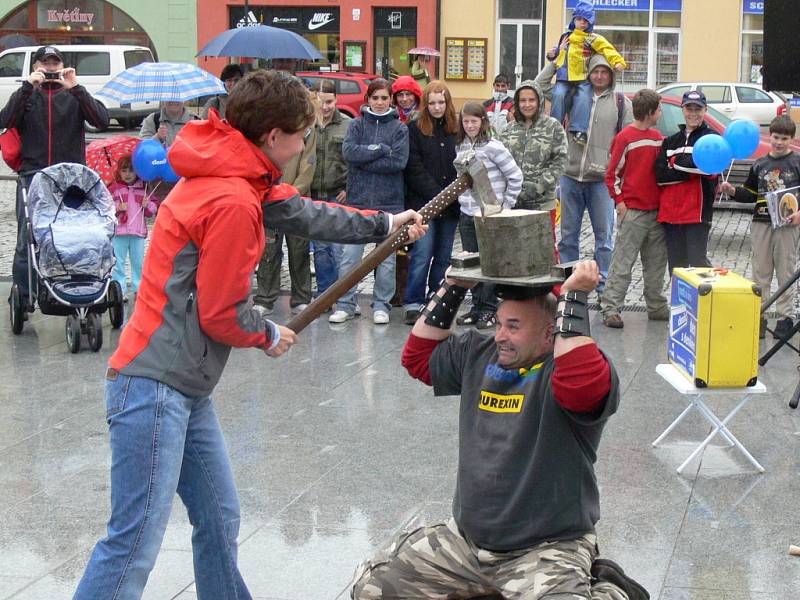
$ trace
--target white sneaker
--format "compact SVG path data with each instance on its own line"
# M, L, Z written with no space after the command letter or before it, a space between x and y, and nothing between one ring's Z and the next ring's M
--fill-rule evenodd
M389 324L390 320L389 314L385 311L381 310L375 310L373 316L373 320L374 324Z
M305 310L308 306L308 304L304 303L295 306L291 308L291 313L295 315L299 314L300 313Z
M342 323L347 321L353 319L355 315L349 313L343 310L337 310L332 314L330 315L328 319L330 323Z
M269 307L258 304L254 304L253 307L260 315L263 319L268 315L272 314L274 311L273 307Z

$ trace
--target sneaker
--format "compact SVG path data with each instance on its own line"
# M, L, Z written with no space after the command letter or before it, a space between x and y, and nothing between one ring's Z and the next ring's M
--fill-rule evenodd
M356 316L343 310L337 310L331 314L327 320L331 323L342 323L352 319Z
M624 321L618 313L613 313L603 317L603 324L609 328L622 329L624 326Z
M572 136L575 142L582 145L586 145L588 138L586 133L578 131L579 132L572 132Z
M308 307L308 303L302 303L291 307L291 314L296 315L302 312Z
M652 321L669 321L671 315L671 311L669 306L665 306L662 308L648 313L648 319Z
M262 317L266 317L274 312L274 308L271 306L267 306L259 304L254 304L253 307Z
M480 316L478 312L472 310L456 318L457 325L466 326L470 326L476 324Z
M356 316L360 316L362 315L362 311L359 305L357 305L355 306L354 315Z
M410 309L405 311L404 320L405 325L414 325L418 319L421 313L420 309Z
M390 321L389 313L383 310L375 310L373 316L373 324L388 324Z
M481 330L486 329L494 328L496 323L496 318L495 313L487 311L481 312L477 321L475 324L476 328Z
M611 560L598 558L593 563L591 567L591 574L594 581L602 581L610 583L621 589L627 596L628 600L649 600L650 596L646 589L640 584L626 575L621 567Z
M767 319L762 317L761 317L759 321L759 339L765 339L766 335L767 325Z
M775 328L773 332L773 338L780 340L788 339L791 333L791 331L794 325L792 319L787 317L778 320L776 324Z

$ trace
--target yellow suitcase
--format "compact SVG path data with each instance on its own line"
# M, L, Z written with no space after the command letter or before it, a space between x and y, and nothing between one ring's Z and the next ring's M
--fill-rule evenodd
M761 291L759 286L739 275L720 268L675 268L672 278L670 333L668 345L668 360L697 387L735 387L754 386L757 380Z

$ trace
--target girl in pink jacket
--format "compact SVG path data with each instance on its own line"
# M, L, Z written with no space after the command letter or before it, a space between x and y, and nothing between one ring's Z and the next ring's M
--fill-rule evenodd
M115 203L118 223L113 242L116 259L113 279L120 283L124 295L127 291L125 267L126 259L130 257L132 289L135 296L140 285L144 252L144 243L148 233L145 218L154 215L158 206L147 193L144 182L139 178L133 169L131 156L122 156L118 162L114 182L109 188Z

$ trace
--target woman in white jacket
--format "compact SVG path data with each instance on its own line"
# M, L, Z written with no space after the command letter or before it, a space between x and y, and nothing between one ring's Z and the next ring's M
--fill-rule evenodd
M486 109L480 102L467 102L461 110L457 152L459 157L468 152L473 152L486 167L492 188L497 199L504 208L513 208L522 189L523 175L510 152L499 140L492 138L491 128ZM493 284L479 284L472 288L472 297L473 303L470 311L457 319L458 325L474 325L480 329L494 328L497 303ZM474 217L480 216L480 208L470 190L459 196L460 210L459 230L463 249L469 252L479 251L474 221Z

